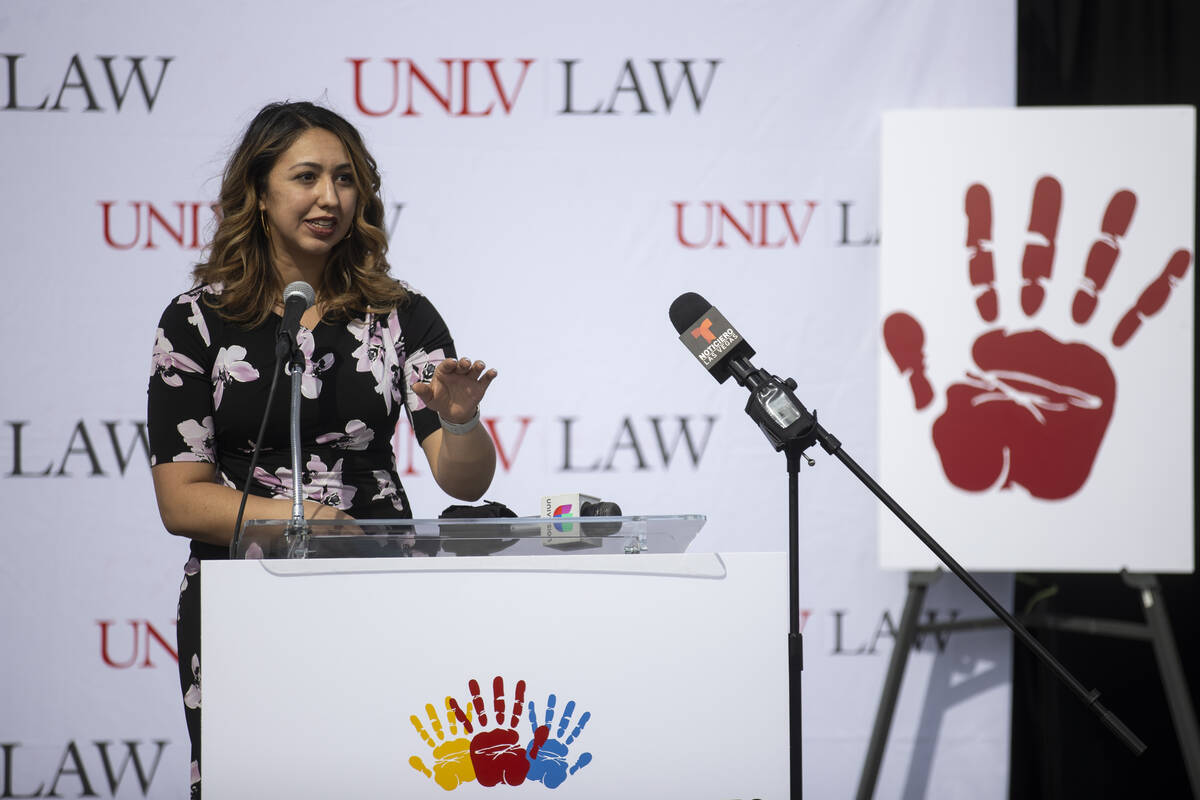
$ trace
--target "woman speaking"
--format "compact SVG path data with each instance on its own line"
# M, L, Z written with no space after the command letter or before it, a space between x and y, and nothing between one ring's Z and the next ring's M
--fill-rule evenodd
M473 502L487 490L495 470L495 447L479 419L479 402L497 373L480 362L458 357L447 327L429 300L388 274L379 171L356 129L339 115L308 102L269 104L256 115L226 166L221 186L219 222L204 261L193 269L194 288L174 299L163 312L156 335L148 394L148 421L154 489L161 517L168 532L192 539L180 596L177 634L181 684L192 750L192 797L200 797L200 560L228 558L244 484L249 479L246 519L287 519L293 514L287 392L276 393L254 474L248 474L273 375L284 287L299 280L314 288L317 302L305 312L295 342L304 356L300 411L303 502L307 519L412 517L390 443L403 408L439 487L455 498Z

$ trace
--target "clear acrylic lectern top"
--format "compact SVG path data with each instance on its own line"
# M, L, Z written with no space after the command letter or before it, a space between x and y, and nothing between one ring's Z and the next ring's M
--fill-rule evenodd
M659 516L587 517L554 518L536 517L433 519L333 520L305 521L303 530L295 530L290 520L253 520L246 522L234 557L238 559L268 558L272 559L370 557L438 557L503 555L540 555L574 553L635 554L645 552L682 554L706 521L704 515L665 515Z

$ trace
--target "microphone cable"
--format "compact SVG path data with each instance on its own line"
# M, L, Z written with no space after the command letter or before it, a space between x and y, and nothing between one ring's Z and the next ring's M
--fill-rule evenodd
M282 359L277 353L272 373L272 380L270 384L266 405L242 490L235 526L234 533L230 548L230 559L237 559L237 550L241 537L243 515L249 492L250 486L259 457L276 390L279 374L281 370Z

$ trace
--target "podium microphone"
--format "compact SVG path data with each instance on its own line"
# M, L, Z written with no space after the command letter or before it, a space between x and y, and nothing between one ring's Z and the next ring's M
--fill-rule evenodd
M295 348L301 317L315 302L315 293L311 285L303 281L294 281L284 288L284 310L276 344L276 356L281 359L288 358Z
M541 517L600 517L621 516L622 512L618 504L600 500L596 497L580 493L571 493L541 497Z
M622 517L622 510L616 503L604 501L590 495L577 493L542 496L540 503L540 517L555 519L554 524L543 526L543 537L550 546L570 545L571 541L564 541L564 534L571 534L575 527L566 520L593 517ZM590 537L599 536L609 536L620 531L622 527L621 522L586 523L586 535Z
M315 303L315 292L307 282L295 281L286 286L284 292L284 314L277 336L275 352L276 360L260 425L251 455L250 464L242 489L230 550L230 558L238 558L245 507L254 473L260 454L275 395L281 363L291 363L298 354L301 362L293 372L293 397L289 422L293 456L293 524L303 520L303 500L300 481L299 448L298 393L300 389L300 374L303 370L303 357L296 346L296 342L301 318L306 310Z

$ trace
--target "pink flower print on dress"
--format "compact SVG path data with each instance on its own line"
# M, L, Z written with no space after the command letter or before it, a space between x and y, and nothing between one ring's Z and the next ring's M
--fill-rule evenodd
M339 459L331 468L326 466L319 456L314 455L310 459L301 477L302 492L305 499L311 500L345 510L351 506L356 491L356 487L344 485L342 481L343 460ZM292 497L292 471L285 467L278 468L273 475L260 467L255 467L254 478L259 484L272 490L274 497Z
M357 359L356 372L370 372L378 383L383 375L383 340L378 331L378 324L375 315L370 315L365 319L354 319L347 323L347 330L361 345L352 352L352 356Z
M179 372L203 373L201 367L194 361L185 355L174 352L172 344L166 337L162 328L157 328L156 333L156 339L152 356L152 374L159 374L162 379L168 386L177 387L181 386L183 382Z
M384 499L389 500L397 511L404 511L404 504L390 475L387 471L381 470L372 470L378 486L379 492L371 498L374 500L379 500Z
M318 436L315 441L319 444L328 444L332 447L347 450L365 450L374 437L374 431L367 427L365 423L356 419L348 422L343 433L334 432Z
M398 317L393 309L382 322L376 315L368 315L366 320L353 320L347 325L349 332L362 344L351 353L357 360L356 370L360 372L370 372L376 381L375 391L383 397L386 410L390 414L393 403L402 400L396 379L399 369L399 357L395 349L402 340Z
M176 427L191 452L179 453L172 460L176 462L215 462L215 452L214 443L215 435L213 417L207 416L199 422L193 419L185 420Z
M198 656L193 654L191 660L191 668L193 676L193 683L185 693L184 698L184 703L187 708L193 709L197 709L201 707L200 666Z
M181 582L180 593L186 590L188 583L188 578L199 573L200 567L200 560L193 556L185 564L184 576ZM178 614L177 621L178 623Z
M271 490L273 497L286 497L291 498L292 477L291 470L285 467L277 468L274 474L268 472L260 466L256 466L253 475L255 482Z
M301 394L308 399L315 399L319 396L322 385L321 375L325 374L332 368L334 361L334 355L329 352L314 362L313 355L315 348L315 342L311 330L301 327L297 334L297 344L305 359L305 366L301 381ZM285 374L291 376L291 367L289 363L285 367Z
M239 345L233 345L227 348L222 346L217 354L212 371L214 410L218 409L222 399L225 386L235 381L242 382L249 382L255 380L259 377L259 371L243 359L247 353L246 349Z
M339 458L331 468L326 468L319 458L315 456L309 461L304 477L305 491L307 497L321 503L345 510L350 507L356 491L356 487L344 485L342 479L343 460Z
M201 294L208 293L213 293L210 287L206 286L194 289L178 297L176 301L177 304L188 304L191 308L191 315L186 319L189 323L196 327L202 339L206 346L211 345L211 340L209 332L198 302Z
M427 383L431 380L437 365L446 359L445 351L440 348L427 353L423 350L416 350L405 362L405 378L409 388L419 382ZM415 393L409 392L410 411L416 411L425 407L424 403Z

